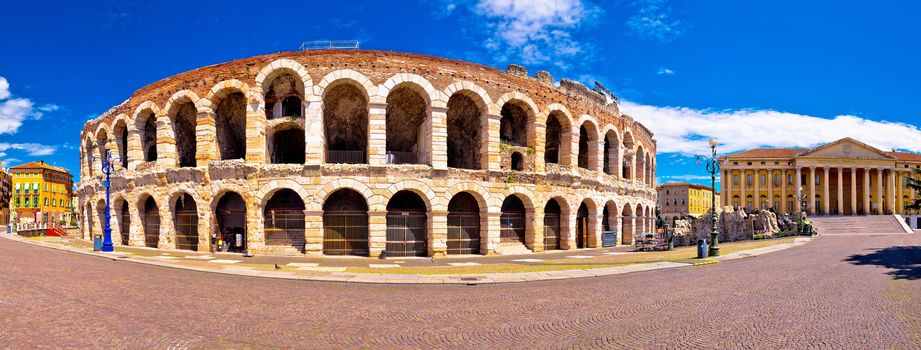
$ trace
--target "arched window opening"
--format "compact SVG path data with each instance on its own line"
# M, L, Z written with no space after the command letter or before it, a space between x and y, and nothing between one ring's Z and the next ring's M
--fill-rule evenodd
M176 249L182 249L196 251L198 250L198 243L199 239L198 234L198 216L196 204L193 198L188 194L184 194L176 200L174 214L175 216L174 221L176 237Z
M247 243L246 216L246 205L244 199L238 193L232 192L228 192L221 197L215 208L215 215L217 223L218 237L223 244L219 249L224 252L236 252L241 253L246 251Z
M617 134L613 130L609 130L604 139L604 170L607 174L616 175L617 166L617 162L620 157L619 142Z
M448 134L447 143L448 167L468 169L481 169L481 128L483 111L472 98L460 93L455 93L449 99L447 105L447 130Z
M583 202L578 209L576 219L576 244L577 248L586 248L586 243L588 239L590 232L588 232L588 220L589 212L588 208L584 202Z
M602 211L602 216L601 227L602 231L613 231L613 227L609 217L609 205L605 204Z
M481 240L479 206L473 195L465 192L462 192L455 195L448 204L447 224L448 228L447 247L447 254L451 255L458 254L479 254Z
M157 152L156 141L157 135L156 118L153 113L148 111L145 117L143 113L141 118L144 119L141 136L142 150L144 155L145 161L150 162L156 161L158 156Z
M323 253L327 255L354 255L365 256L369 255L368 234L368 207L364 198L360 193L349 189L340 189L329 196L326 200L323 207L323 220L324 230Z
M546 205L544 209L544 246L545 250L557 250L561 249L560 241L561 235L561 208L556 199L551 199Z
M559 112L552 112L547 119L545 137L545 163L554 163L558 164L560 161L560 157L562 137L562 127L559 121Z
M323 109L328 163L336 163L359 164L367 162L366 156L368 133L368 100L364 93L358 88L351 84L343 83L328 89L324 97Z
M226 95L218 104L216 112L216 131L218 148L218 152L221 160L244 159L246 150L246 96L241 92L237 91Z
M175 108L170 118L174 135L177 155L177 159L180 167L192 167L196 166L196 125L197 111L194 104L189 101L185 101Z
M303 114L303 108L302 104L303 98L303 82L293 74L287 73L279 75L271 80L268 89L265 93L265 105L266 119L270 120L282 117L293 118L300 118Z
M283 189L278 191L269 199L264 208L264 224L265 242L267 246L271 246L292 247L298 251L303 252L305 247L305 224L304 203L300 196L292 190L288 189Z
M506 198L503 203L501 208L500 223L500 242L505 243L524 243L526 230L526 213L524 203L516 196L513 195Z
M305 164L305 133L303 129L297 127L278 130L271 134L269 141L269 152L271 164Z
M126 123L122 120L117 123L113 129L115 135L116 145L118 150L118 154L122 168L127 168L128 164L128 154L127 150L128 142L128 136L127 127Z
M128 245L130 236L130 218L129 205L126 200L122 200L120 207L119 216L119 231L122 245Z
M97 148L96 152L96 156L99 162L105 162L107 158L109 153L108 144L108 135L105 129L102 129L97 135L96 144Z
M528 146L527 142L528 120L528 115L525 109L518 105L513 103L507 103L501 108L500 131L500 140L505 143L515 146Z
M427 129L428 104L425 98L408 86L400 86L391 91L387 97L386 116L386 143L387 163L392 164L423 164L427 162L427 151L430 147L429 136Z
M579 139L578 162L578 166L581 168L589 168L589 138L588 131L584 125L580 126Z
M427 235L428 231L426 206L423 200L415 193L408 191L399 191L391 198L387 206L387 230L386 251L389 256L428 256Z
M513 152L511 160L511 164L512 170L519 171L524 171L524 160L523 155L519 152Z
M142 216L144 231L145 246L154 248L158 247L160 226L160 218L158 206L152 197L148 197L145 201Z

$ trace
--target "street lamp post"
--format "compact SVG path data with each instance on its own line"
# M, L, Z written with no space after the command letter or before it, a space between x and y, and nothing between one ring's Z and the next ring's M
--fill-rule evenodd
M716 210L715 183L716 174L720 171L720 167L716 151L717 139L712 137L709 141L709 145L711 149L711 153L710 157L698 155L697 158L699 162L702 159L706 161L706 168L711 176L711 188L714 193L711 197L711 244L709 247L708 256L720 256L720 249L718 239L718 235L719 235L717 223L718 218Z
M114 246L111 235L111 217L110 194L110 176L114 170L114 161L110 152L107 152L106 157L103 158L101 163L102 173L106 176L103 184L106 189L106 197L104 217L105 219L105 225L103 231L103 241L101 251L104 252L114 252Z

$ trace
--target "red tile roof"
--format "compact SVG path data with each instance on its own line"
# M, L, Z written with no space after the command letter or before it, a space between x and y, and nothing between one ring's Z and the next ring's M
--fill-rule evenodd
M885 152L888 154L898 159L898 160L907 161L914 161L921 162L921 154L912 153L904 152Z
M809 150L810 149L798 148L759 148L728 155L727 157L731 159L758 158L789 158L791 159L796 156Z

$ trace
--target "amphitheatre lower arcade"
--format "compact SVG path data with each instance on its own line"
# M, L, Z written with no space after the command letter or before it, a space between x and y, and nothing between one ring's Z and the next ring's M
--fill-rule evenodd
M81 180L78 186L84 239L102 231L106 198L100 161L109 153L116 159L111 180L112 236L116 245L208 251L211 234L238 234L245 239L234 244L236 250L268 255L342 255L435 256L461 254L507 254L531 251L601 247L603 231L617 231L618 244L632 244L635 235L652 229L655 204L655 143L648 129L620 112L616 100L564 78L556 84L546 71L530 76L524 68L513 65L505 72L471 63L405 53L327 50L282 53L253 57L201 68L158 81L135 92L129 99L86 124L81 133Z

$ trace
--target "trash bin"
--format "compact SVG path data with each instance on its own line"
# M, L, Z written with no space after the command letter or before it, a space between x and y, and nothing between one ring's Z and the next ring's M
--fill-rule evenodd
M707 239L699 239L697 245L697 250L698 254L697 258L707 258L708 256L708 244L706 240Z
M93 238L93 247L94 251L101 251L103 242L102 235L100 234L95 234Z

